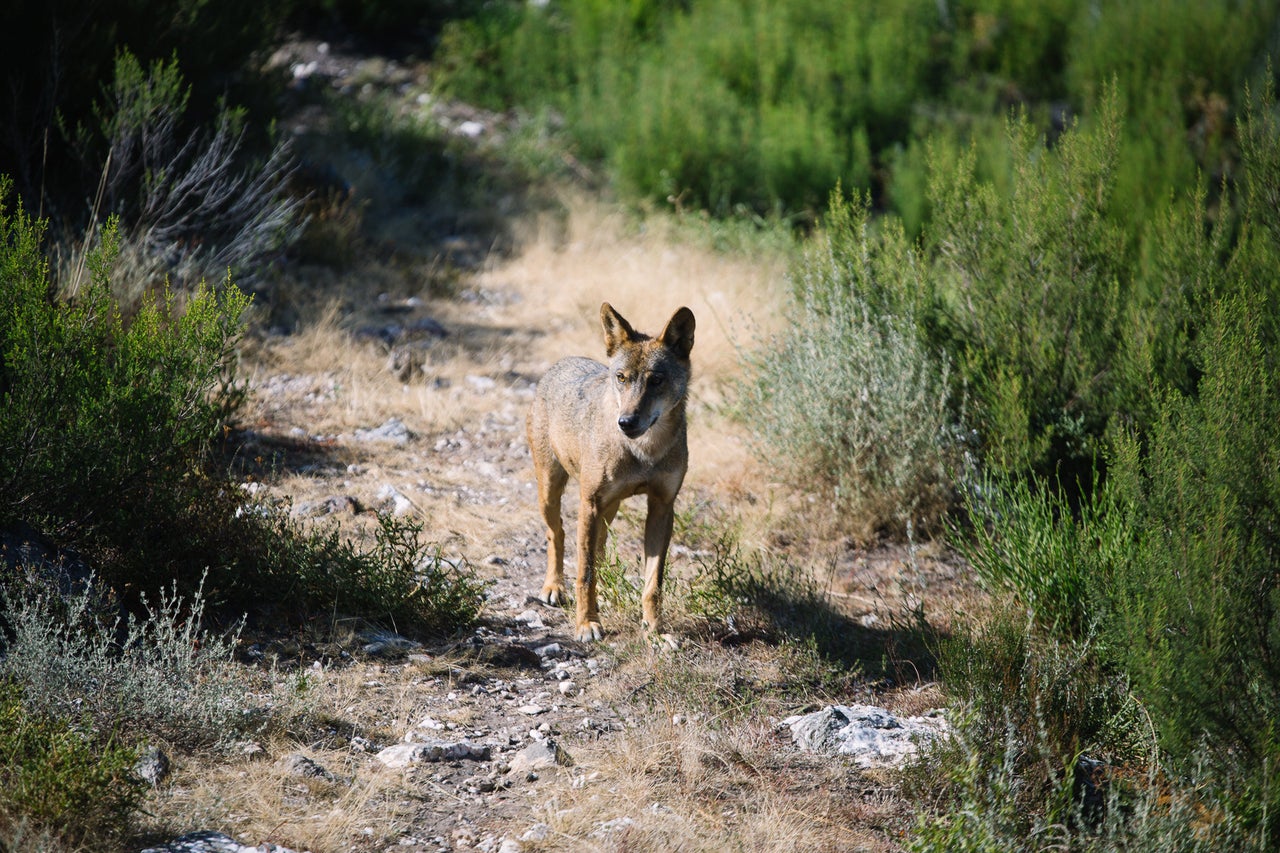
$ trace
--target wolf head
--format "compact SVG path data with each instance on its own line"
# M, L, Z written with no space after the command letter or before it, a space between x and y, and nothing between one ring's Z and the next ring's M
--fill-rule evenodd
M601 306L601 318L610 372L609 382L618 403L618 427L630 440L642 436L667 413L683 406L691 374L690 352L694 343L695 317L686 306L677 310L660 335L655 338L638 332L606 302Z

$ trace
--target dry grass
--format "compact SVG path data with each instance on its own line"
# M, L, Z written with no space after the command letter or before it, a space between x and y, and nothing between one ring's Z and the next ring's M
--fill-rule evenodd
M787 257L764 248L752 254L724 254L696 240L674 220L653 216L638 226L628 215L587 199L569 199L567 221L542 223L518 257L482 275L480 285L510 287L522 295L527 304L523 313L542 330L532 355L547 365L568 353L602 357L599 308L607 300L639 329L656 334L679 305L688 306L698 319L694 363L699 382L695 387L695 398L703 402L720 403L725 383L737 375L739 348L753 346L778 329Z

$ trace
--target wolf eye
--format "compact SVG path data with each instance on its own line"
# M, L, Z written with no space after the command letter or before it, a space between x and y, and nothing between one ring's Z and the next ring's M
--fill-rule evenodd
M625 373L621 371L616 373L616 377L617 381L621 384L625 384L627 381L627 377Z
M648 383L650 387L660 387L664 382L666 378L664 374L652 374L649 379Z

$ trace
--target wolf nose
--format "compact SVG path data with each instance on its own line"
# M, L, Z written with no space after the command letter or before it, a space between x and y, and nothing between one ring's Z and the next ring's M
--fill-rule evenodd
M639 415L629 414L620 416L617 422L620 429L625 433L629 435L633 434L636 430L640 423Z

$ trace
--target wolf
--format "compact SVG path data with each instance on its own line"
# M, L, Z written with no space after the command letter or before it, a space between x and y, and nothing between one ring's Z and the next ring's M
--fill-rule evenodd
M645 579L642 595L642 614L647 634L674 644L662 620L662 583L673 526L675 501L688 466L686 403L691 371L690 353L694 343L695 317L687 307L679 307L657 338L638 332L606 302L600 309L608 365L583 357L567 357L555 363L539 382L525 423L537 481L541 513L547 529L548 567L540 598L551 606L567 601L564 579L564 531L561 516L561 498L570 477L578 481L580 502L577 532L576 639L586 643L603 637L597 602L597 564L604 550L608 527L624 498L644 494L648 501L644 537Z

